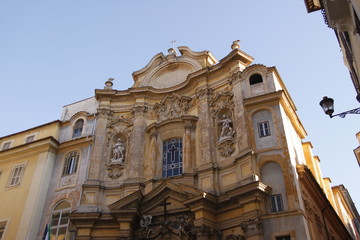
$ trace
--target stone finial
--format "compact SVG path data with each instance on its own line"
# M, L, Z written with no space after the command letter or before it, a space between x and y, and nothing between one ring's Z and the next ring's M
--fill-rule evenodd
M233 50L241 48L240 47L239 43L240 41L241 40L237 40L233 41L233 42L231 46L232 51Z
M113 85L113 82L114 78L107 78L109 79L105 82L105 86L104 89L108 89L111 90Z
M169 55L173 55L176 56L176 52L174 48L169 48L168 51Z

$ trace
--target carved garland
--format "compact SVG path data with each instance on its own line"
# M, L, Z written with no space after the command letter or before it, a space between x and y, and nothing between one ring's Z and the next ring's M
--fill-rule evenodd
M180 96L176 94L172 94L165 97L163 99L160 103L155 104L153 108L154 110L157 115L159 121L181 117L183 115L184 115L189 108L189 106L191 99L190 97L182 96Z

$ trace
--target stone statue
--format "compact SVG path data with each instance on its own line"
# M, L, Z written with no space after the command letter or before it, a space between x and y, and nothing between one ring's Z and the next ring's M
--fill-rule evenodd
M222 139L229 138L233 137L234 133L234 131L232 127L232 120L224 115L223 115L221 120L219 122L221 125L221 132L219 140L220 142Z
M113 149L113 154L111 160L112 163L117 162L121 163L124 162L125 147L123 141L119 138L117 143L114 144Z

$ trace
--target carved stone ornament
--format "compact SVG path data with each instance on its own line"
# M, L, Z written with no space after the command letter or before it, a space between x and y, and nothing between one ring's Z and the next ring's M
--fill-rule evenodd
M126 137L129 137L132 130L133 124L131 120L127 119L126 119L122 116L120 116L115 119L109 122L107 126L108 130L108 140L112 139L117 135L120 133L125 134Z
M235 143L235 139L233 138L228 138L220 141L219 142L217 147L219 151L221 156L226 157L230 157L231 155L235 150L234 143Z
M199 98L207 97L211 97L211 96L213 93L213 89L209 88L211 89L204 88L206 89L200 89L196 90L196 96Z
M262 224L260 220L258 219L250 219L247 221L242 222L240 226L245 234L246 237L249 237L257 235L262 235Z
M179 239L195 239L196 228L193 223L193 218L186 214L182 214L170 217L160 224L152 224L152 215L145 215L141 216L140 221L140 228L138 234L138 239L164 239L165 236L174 235Z
M234 107L233 94L230 92L225 92L222 91L218 92L213 92L210 103L211 111L211 113L213 117L213 119L216 118L217 115L222 109L227 108L233 111Z
M108 171L108 176L112 179L118 179L123 174L122 171L125 167L125 163L124 162L120 163L115 163L109 162L111 163L106 164L106 168Z
M245 240L245 236L232 234L230 234L226 236L225 239L226 240Z
M138 116L144 116L144 114L148 111L148 107L144 106L135 106L134 108L133 106L132 113L135 117Z
M241 78L241 73L242 72L239 71L235 72L230 75L228 80L229 84L232 84L237 81Z
M169 119L178 118L185 114L189 107L189 106L191 99L190 97L183 96L179 96L175 94L174 94L164 97L163 100L159 103L155 104L153 108L158 117L158 120L161 121Z

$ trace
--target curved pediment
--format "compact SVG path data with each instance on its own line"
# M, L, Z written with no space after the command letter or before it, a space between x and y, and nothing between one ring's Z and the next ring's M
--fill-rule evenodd
M175 50L171 48L168 55L161 53L154 56L144 68L133 73L133 76L135 83L132 87L152 87L156 89L161 89L170 88L180 84L187 80L188 75L201 69L215 64L218 62L213 55L208 51L196 52L187 47L177 47L181 55L177 55Z

